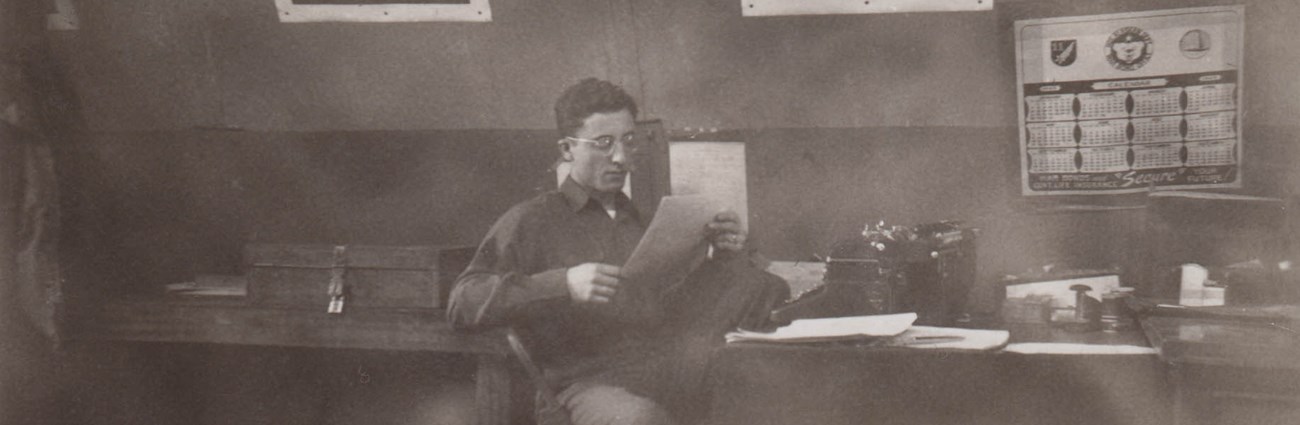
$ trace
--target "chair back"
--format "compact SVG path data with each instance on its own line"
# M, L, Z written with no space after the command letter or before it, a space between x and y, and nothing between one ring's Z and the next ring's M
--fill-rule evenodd
M535 417L538 425L571 425L569 413L560 402L557 395L546 380L540 369L534 362L524 343L513 328L508 328L506 336L513 353L523 366L533 383L537 391Z

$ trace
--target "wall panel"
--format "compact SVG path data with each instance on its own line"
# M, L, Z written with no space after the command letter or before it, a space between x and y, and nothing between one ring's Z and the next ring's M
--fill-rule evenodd
M477 244L492 222L511 205L554 186L549 167L555 156L551 131L259 132L207 131L117 133L92 136L87 142L59 147L57 160L63 185L65 259L74 284L100 291L148 291L204 273L240 273L241 246L250 242L387 244ZM985 230L979 245L981 283L987 286L1003 275L1049 264L1095 268L1131 265L1141 211L1067 213L1020 198L1011 188L1018 172L1007 165L1017 152L1009 142L1015 129L879 128L875 129L773 129L733 133L727 137L747 141L752 238L765 256L781 260L803 260L827 252L834 241L857 234L865 224L883 220L890 224L911 225L942 220L962 220ZM1271 128L1246 133L1260 144L1247 152L1247 161L1262 172L1246 175L1248 186L1268 196L1295 196L1294 175L1283 171L1300 152L1291 141L1300 136L1300 128ZM1125 197L1068 199L1073 205L1144 204L1143 195Z
M535 129L551 127L550 105L559 89L583 76L597 76L625 83L639 97L649 116L664 119L668 127L760 128L933 126L1000 127L1015 124L1013 21L1023 19L1241 3L1229 0L1161 0L1074 2L1044 0L999 2L994 11L980 12L741 18L738 1L617 0L495 1L492 23L279 24L271 1L177 2L145 0L132 2L89 3L81 7L83 28L55 34L60 54L70 63L91 129L107 131L188 129L194 127L227 127L271 131L467 129ZM1300 4L1281 0L1247 1L1246 108L1252 123L1285 126L1300 106L1300 87L1291 76L1300 71L1300 50L1281 34L1300 13Z

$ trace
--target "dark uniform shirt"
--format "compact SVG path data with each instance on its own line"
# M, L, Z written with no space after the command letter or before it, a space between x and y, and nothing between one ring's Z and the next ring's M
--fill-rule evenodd
M574 180L568 178L557 191L547 192L513 207L493 225L466 271L459 277L449 303L449 319L457 329L477 329L499 326L512 326L519 332L548 376L557 386L607 372L620 366L640 363L658 348L654 338L663 320L660 289L656 283L637 283L624 280L613 300L607 304L578 303L571 301L566 282L567 268L591 262L621 266L625 262L645 231L645 225L628 198L621 193L616 195L614 218Z

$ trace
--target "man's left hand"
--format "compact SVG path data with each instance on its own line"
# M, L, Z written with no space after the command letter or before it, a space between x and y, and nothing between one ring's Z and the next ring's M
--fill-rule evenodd
M707 226L709 240L714 247L719 250L733 252L738 252L743 250L746 239L746 235L740 223L738 215L735 212L727 210L717 214L711 222Z

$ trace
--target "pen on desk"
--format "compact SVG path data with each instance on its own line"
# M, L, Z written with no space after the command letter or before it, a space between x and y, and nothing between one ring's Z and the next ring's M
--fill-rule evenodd
M911 345L930 344L963 341L965 338L961 336L918 336L911 338L903 344L906 345Z

